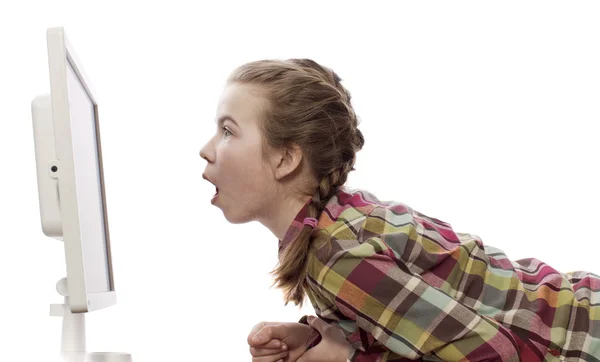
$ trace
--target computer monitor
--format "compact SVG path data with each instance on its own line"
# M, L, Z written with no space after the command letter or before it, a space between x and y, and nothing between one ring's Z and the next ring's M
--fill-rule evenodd
M62 28L50 28L47 32L47 41L50 87L50 94L35 97L31 104L34 135L35 156L42 232L48 237L63 241L67 276L56 283L57 292L64 298L64 304L50 304L50 315L62 317L61 357L63 361L73 362L104 361L131 361L131 354L111 352L87 354L86 349L85 313L117 304L111 256L110 238L107 211L97 99L78 59Z
M62 28L50 28L47 32L47 40L50 86L51 94L36 97L32 102L32 112L41 224L43 233L49 237L64 241L69 306L72 313L83 313L114 305L116 301L112 263L100 134L97 99L79 61Z

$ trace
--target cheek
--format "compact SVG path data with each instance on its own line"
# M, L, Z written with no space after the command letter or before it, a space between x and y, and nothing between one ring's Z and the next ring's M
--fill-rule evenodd
M236 152L223 153L222 161L223 171L226 175L228 182L232 187L234 192L246 194L254 194L262 192L271 180L267 168L263 164L261 151L259 150L246 148L241 150L235 150Z
M269 177L267 173L266 169L264 169L260 163L260 161L255 158L251 160L247 160L243 165L240 165L240 181L242 186L246 192L250 192L254 194L264 192L265 188L269 183Z

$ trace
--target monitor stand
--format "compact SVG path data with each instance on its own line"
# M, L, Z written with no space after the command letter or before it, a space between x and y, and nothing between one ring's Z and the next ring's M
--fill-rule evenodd
M61 358L66 362L85 362L86 353L85 313L72 313L69 304L67 278L62 278L57 282L56 287L58 293L64 297L64 304L50 304L50 316L63 317L62 324L61 351Z
M57 282L56 287L58 293L64 297L64 304L50 304L50 316L63 317L62 324L61 351L61 359L65 362L132 362L132 358L130 353L111 352L100 352L86 353L86 346L85 313L72 313L69 306L68 287L67 278L62 278Z

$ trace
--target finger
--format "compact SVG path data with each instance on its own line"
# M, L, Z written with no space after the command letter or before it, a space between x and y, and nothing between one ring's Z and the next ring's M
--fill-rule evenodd
M259 356L277 353L279 352L286 351L288 347L286 344L278 340L272 340L265 344L259 346L253 347L255 346L250 346L250 353L254 356Z
M254 326L250 332L247 338L247 343L250 345L254 345L257 343L252 342L252 338L263 328L266 326L271 325L278 325L281 323L277 322L273 322L263 321Z
M250 345L255 347L259 347L273 339L281 340L285 340L289 335L289 331L284 326L280 325L267 325L257 332L251 340L250 338Z
M260 348L267 349L282 349L282 348L285 344L285 343L277 339L273 339L269 341L270 342L260 344L253 342L250 345L250 347Z
M283 358L287 356L288 352L286 351L280 353L268 356L253 357L251 362L276 362Z
M252 343L251 341L255 334L260 330L266 325L267 325L267 322L261 322L259 323L253 327L249 334L247 338L247 342L250 346Z
M268 349L287 349L287 346L281 341L277 339L273 339L268 342L268 343L262 345L261 344L259 348Z
M283 345L286 347L284 348L278 348L276 349L256 347L251 347L249 348L250 352L251 355L255 357L265 356L279 354L277 353L287 352L287 346Z
M312 318L309 317L308 320L309 325L320 332L322 336L323 335L328 327L330 327L331 326L318 317Z

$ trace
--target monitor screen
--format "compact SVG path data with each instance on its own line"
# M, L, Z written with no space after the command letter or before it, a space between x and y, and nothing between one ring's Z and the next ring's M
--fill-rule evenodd
M80 233L85 271L85 282L88 293L107 292L111 290L107 256L107 241L104 216L104 209L101 185L99 154L97 135L96 114L93 103L68 59L67 63L67 84L70 121L73 144L73 156L80 228Z

